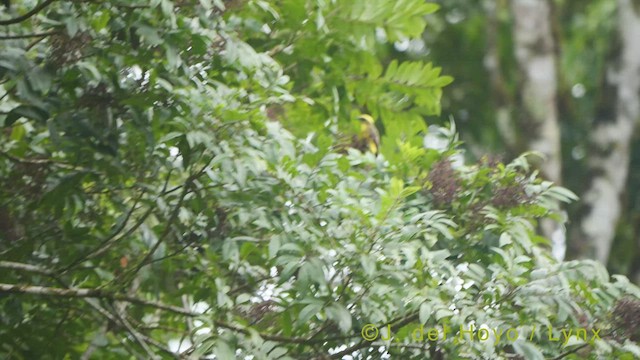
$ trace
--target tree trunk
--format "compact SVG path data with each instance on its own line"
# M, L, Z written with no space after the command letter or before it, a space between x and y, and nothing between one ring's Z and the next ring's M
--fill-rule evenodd
M556 101L557 85L555 43L552 30L552 17L551 6L547 0L511 0L514 19L514 41L516 58L521 71L520 102L520 119L527 143L527 148L545 154L546 160L538 166L546 179L561 184L561 161L560 138Z
M618 56L609 64L610 68L607 74L607 84L615 96L614 102L615 106L611 111L601 111L590 133L590 153L588 164L591 176L589 187L582 197L584 205L583 214L572 237L573 257L587 257L594 258L604 263L608 260L611 247L622 211L622 199L627 180L630 160L630 147L633 132L640 115L640 17L631 0L618 0L618 13L620 49Z
M546 0L512 0L511 5L514 21L514 44L516 58L521 74L518 98L520 112L515 116L520 123L521 135L525 142L526 149L542 153L545 157L544 161L536 164L545 178L557 184L562 184L561 162L560 131L558 123L557 97L556 46L552 24L553 14L551 3ZM554 256L561 261L564 257L566 245L563 225L545 218L540 224L543 235L552 240Z
M483 64L489 75L493 104L495 109L496 125L502 140L509 153L516 154L520 153L523 149L518 149L518 142L519 136L512 122L512 118L511 113L513 105L513 98L508 89L502 70L499 48L500 42L498 13L501 9L502 4L498 4L497 0L485 0L483 4L486 18L486 46L484 60Z

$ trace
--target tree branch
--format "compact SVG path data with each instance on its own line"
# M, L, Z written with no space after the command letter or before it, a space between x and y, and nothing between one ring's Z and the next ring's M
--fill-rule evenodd
M165 229L156 242L146 253L140 262L135 266L131 272L126 272L116 279L119 280L128 275L135 275L145 266L151 263L153 255L156 252L160 245L170 233L174 222L178 217L184 201L186 197L190 192L192 183L197 179L204 174L210 163L214 160L213 156L199 171L194 174L191 174L185 181L183 190L180 195L176 204L168 218Z
M120 323L130 335L139 342L142 341L151 345L176 358L178 355L171 351L155 340L144 334L135 330L129 323L125 323L126 320L119 314L117 316L112 314L101 306L95 298L85 297L85 301L107 319L114 323ZM0 268L18 270L36 273L51 276L63 286L67 286L62 280L56 277L55 272L33 265L21 263L5 261L0 261ZM119 299L122 301L126 301L143 305L148 305L153 307L172 311L166 305L128 297L128 300ZM56 288L30 287L33 288L40 288L40 290L48 289L52 289L59 293L57 290L69 290L73 291L75 289ZM90 356L95 349L91 349L94 344L93 341L86 351L84 355ZM42 295L64 296L61 294L55 295L47 293ZM146 350L148 349L147 345L139 344ZM103 296L102 298L112 299L112 296ZM0 293L2 293L2 288L0 285ZM29 294L32 292L20 292Z
M0 261L0 268L10 269L14 270L18 270L37 273L50 276L55 275L52 271L33 265L22 263L6 261Z
M28 19L36 14L43 9L48 6L56 0L45 0L44 2L39 5L38 4L35 8L23 15L12 19L0 21L0 25L9 25L19 23Z
M188 316L197 316L201 314L192 312L176 306L161 303L113 293L106 291L96 289L84 288L71 288L67 289L59 288L26 285L10 284L0 283L0 293L26 294L35 295L75 298L98 298L116 301L122 301L155 308L172 312L178 314Z
M163 310L186 316L193 317L203 315L180 307L118 294L114 294L109 292L96 289L80 288L68 288L70 289L26 285L10 284L0 283L0 293L36 295L57 297L76 298L92 298L126 302L139 305L146 306ZM265 340L284 343L299 344L319 343L334 340L344 340L350 338L360 336L358 335L318 339L289 337L259 333L259 336ZM217 320L213 323L219 327L246 335L250 335L249 330ZM96 307L97 303L88 302ZM145 336L145 342L151 343ZM104 308L101 313L106 316ZM156 347L161 345L152 343ZM113 314L110 318L113 322Z
M133 227L128 230L125 234L117 238L116 237L127 225L134 211L138 209L137 206L146 192L143 190L135 200L132 206L121 223L111 234L101 241L99 245L88 253L75 260L69 265L60 270L60 274L63 274L69 271L69 270L86 261L101 255L107 251L118 241L134 232L146 219L155 207L150 207L136 223Z
M143 340L148 343L156 347L162 351L175 358L178 358L177 354L173 352L155 340L129 326L126 326L119 315L113 314L101 306L95 298L87 298L84 300L100 314L106 318L106 319L115 324L119 324L134 338ZM130 346L119 337L117 337L118 341L133 355L139 357Z
M30 38L44 37L52 35L57 33L59 31L49 31L49 32L18 35L6 35L0 36L0 40L25 39Z

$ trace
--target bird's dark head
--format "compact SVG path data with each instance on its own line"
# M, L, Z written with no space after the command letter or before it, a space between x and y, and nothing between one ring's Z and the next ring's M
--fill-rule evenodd
M370 115L366 114L362 114L357 118L362 122L364 122L369 124L374 125L375 121Z

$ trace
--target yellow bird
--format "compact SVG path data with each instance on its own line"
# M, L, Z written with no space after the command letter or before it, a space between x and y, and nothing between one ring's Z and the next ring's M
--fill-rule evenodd
M360 121L360 131L358 144L357 148L363 151L369 151L376 155L379 153L380 140L380 136L378 130L375 125L375 120L371 116L366 114L361 114L358 118Z

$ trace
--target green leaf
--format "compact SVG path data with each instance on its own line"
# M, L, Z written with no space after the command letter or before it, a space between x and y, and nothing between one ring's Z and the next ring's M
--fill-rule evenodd
M5 120L4 126L7 127L13 125L18 119L23 118L44 122L48 119L49 115L47 112L35 106L25 105L19 105L19 106L11 110L7 116Z
M154 46L160 45L163 43L163 39L160 36L157 29L143 24L138 24L136 27L136 33L144 39L149 45Z
M366 275L370 276L374 276L376 272L377 265L375 259L371 256L367 254L363 254L360 258L360 263Z
M281 242L280 243L280 238L277 236L273 236L270 241L269 244L269 258L272 259L276 257L280 248Z
M40 67L36 67L27 74L27 78L29 83L33 89L45 95L50 89L52 85L53 78L51 74Z
M91 24L93 28L96 32L99 32L106 27L109 22L111 18L111 16L109 12L105 10L101 11L98 11L92 19Z
M64 19L64 23L66 27L69 37L73 38L77 33L79 29L80 25L77 19L73 17L68 17Z
M235 352L231 346L224 341L219 339L216 343L215 349L213 351L217 358L222 359L231 359L235 358Z
M311 318L315 316L321 311L323 307L323 303L311 303L303 308L299 314L296 321L296 326L300 326L306 324Z
M421 324L426 324L431 316L433 310L431 305L427 302L425 302L420 305L419 312L419 319Z
M346 333L351 329L352 323L352 317L348 310L341 305L337 303L332 303L326 310L328 318L336 323L340 329L342 333Z
M537 346L527 341L522 340L518 339L513 344L514 350L519 354L523 356L527 359L536 360L544 360L545 358L544 356Z
M324 273L322 268L322 264L316 258L312 258L303 263L300 269L299 276L301 283L309 283L324 284L326 281Z

